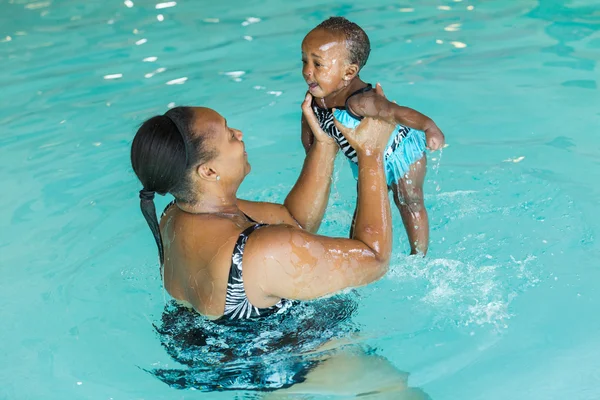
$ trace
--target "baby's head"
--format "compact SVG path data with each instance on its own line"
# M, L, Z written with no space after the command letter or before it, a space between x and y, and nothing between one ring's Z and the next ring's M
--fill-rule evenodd
M303 39L302 46L303 76L309 87L310 94L321 99L347 86L358 74L367 61L370 51L370 43L368 37L362 28L342 17L331 17L320 24L315 28Z

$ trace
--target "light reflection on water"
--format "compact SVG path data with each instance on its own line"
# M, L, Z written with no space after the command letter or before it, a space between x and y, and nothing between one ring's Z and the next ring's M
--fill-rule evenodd
M179 369L160 344L152 326L160 321L166 298L160 284L152 240L136 203L137 184L128 164L128 147L135 129L148 116L181 104L208 105L227 116L232 125L243 129L253 171L240 190L249 199L281 201L293 183L303 158L299 137L299 107L305 88L300 75L299 41L310 28L331 14L344 14L366 27L374 47L363 77L382 84L389 97L432 116L446 133L450 146L441 153L431 154L425 194L433 229L431 251L427 259L409 259L400 219L394 215L395 258L389 274L378 284L358 290L352 324L360 331L361 342L409 375L408 382L437 400L455 398L596 398L598 377L597 308L597 212L600 142L593 128L600 124L598 109L598 5L591 1L455 2L392 3L383 1L359 5L311 1L299 3L263 2L83 2L61 0L50 2L8 1L0 18L0 57L4 62L0 116L0 169L3 179L0 243L3 270L2 301L6 327L0 337L6 361L1 371L6 398L172 398L173 390L144 371L159 365ZM355 202L355 186L344 160L339 161L323 234L346 236ZM175 394L188 399L189 391ZM209 398L231 397L211 393Z

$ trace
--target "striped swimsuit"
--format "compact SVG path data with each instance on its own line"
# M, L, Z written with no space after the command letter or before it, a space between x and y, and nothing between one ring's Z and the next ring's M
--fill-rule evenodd
M388 185L396 184L403 178L410 169L411 165L423 157L426 148L425 133L402 125L397 125L395 130L391 135L385 151L385 159L386 177ZM358 160L356 151L337 128L334 123L334 114L332 109L319 107L313 99L312 107L323 131L333 138L349 161L355 178L358 178ZM353 114L347 106L348 100L352 97L372 90L372 85L368 84L367 86L354 92L347 97L345 107L336 107L335 118L345 126L352 128L356 127L364 117Z
M245 291L243 279L243 254L246 243L250 235L256 230L267 225L256 223L240 233L232 254L232 261L228 281L226 296L225 311L222 318L231 319L231 320L257 318L263 317L285 310L291 306L292 301L285 299L281 299L276 305L266 308L259 308L252 305L249 301ZM250 217L246 216L250 221L255 222Z

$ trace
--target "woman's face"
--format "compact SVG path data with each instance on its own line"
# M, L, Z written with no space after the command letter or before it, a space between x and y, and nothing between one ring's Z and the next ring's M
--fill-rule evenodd
M218 176L222 184L235 184L239 185L251 169L245 149L242 132L237 129L229 127L225 118L215 111L208 108L196 107L195 110L194 132L201 132L206 135L205 140L208 140L208 144L217 155L204 165L213 170Z

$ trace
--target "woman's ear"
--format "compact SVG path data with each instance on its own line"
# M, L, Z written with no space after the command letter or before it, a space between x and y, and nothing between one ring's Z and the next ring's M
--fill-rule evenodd
M200 179L206 180L209 181L214 181L218 180L218 176L219 176L215 169L210 166L206 163L198 166L196 170L196 173Z

